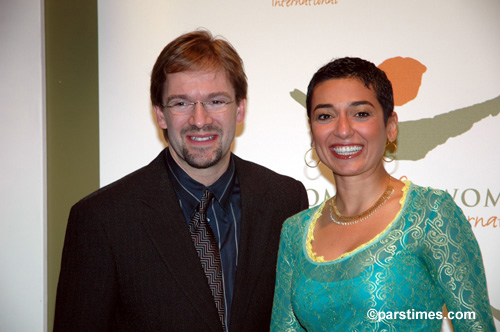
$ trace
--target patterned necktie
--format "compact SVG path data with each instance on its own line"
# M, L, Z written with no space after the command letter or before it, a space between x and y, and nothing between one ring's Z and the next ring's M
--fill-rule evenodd
M222 267L218 245L213 232L207 220L207 212L209 204L214 195L207 189L206 189L196 210L194 215L191 219L189 226L191 237L197 251L199 258L212 292L222 325L225 331L225 316Z

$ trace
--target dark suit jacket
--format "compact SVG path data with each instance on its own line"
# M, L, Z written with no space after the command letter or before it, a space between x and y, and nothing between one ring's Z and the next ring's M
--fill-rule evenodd
M66 233L57 295L54 331L76 332L123 331L221 331L222 327L206 278L191 240L186 222L167 174L163 152L147 166L99 190L78 202L71 210ZM269 330L274 288L277 253L282 222L288 217L308 207L306 190L300 182L234 156L241 189L242 213L239 255L229 329L233 332Z

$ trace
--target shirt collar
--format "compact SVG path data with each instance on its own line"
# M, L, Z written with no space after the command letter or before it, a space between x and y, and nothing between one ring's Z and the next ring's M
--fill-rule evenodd
M191 178L175 161L171 155L169 149L166 149L166 158L167 170L171 179L172 184L182 203L187 205L188 210L193 210L197 207L204 192L207 187ZM236 170L233 156L231 152L229 165L227 169L217 181L208 187L208 188L214 195L216 199L224 210L229 206L231 194L232 194L236 177Z

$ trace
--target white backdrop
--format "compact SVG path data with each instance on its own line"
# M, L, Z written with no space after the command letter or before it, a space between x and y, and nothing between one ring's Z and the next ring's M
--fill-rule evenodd
M46 156L45 133L43 39L43 0L0 0L0 175L0 332L39 332L46 331L47 320L46 249Z
M334 57L353 56L365 58L378 65L390 58L407 57L417 60L426 67L416 99L396 108L401 124L401 138L413 144L399 146L404 158L386 166L397 177L405 176L417 184L448 190L469 217L483 252L492 307L500 309L500 268L498 261L500 226L500 119L498 115L500 108L500 4L499 0L439 0L402 1L398 0L245 0L143 0L99 0L100 132L101 185L105 185L146 164L156 156L165 144L155 122L149 99L150 72L158 54L168 42L183 33L202 27L226 38L235 46L244 61L249 83L249 99L246 119L233 151L240 156L301 180L308 190L311 203L318 203L335 192L327 173L306 168L302 157L311 144L304 107L289 94L296 89L305 92L312 73ZM425 149L425 143L438 145L426 150L425 158L416 157L412 151Z

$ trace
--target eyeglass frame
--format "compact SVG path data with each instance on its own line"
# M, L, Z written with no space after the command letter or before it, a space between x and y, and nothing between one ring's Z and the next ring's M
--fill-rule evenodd
M171 110L173 113L182 114L188 114L193 112L196 108L196 104L201 104L204 110L208 112L209 113L213 113L226 110L227 105L232 103L236 101L233 100L225 101L213 98L206 101L202 101L190 102L183 100L180 101L184 102L186 107L190 107L189 110L183 111L175 111L174 108L179 106L177 104L173 105L169 105L161 104L161 107L164 108ZM220 109L216 109L210 110L205 107L210 104L209 103L213 102L216 101L220 103Z

